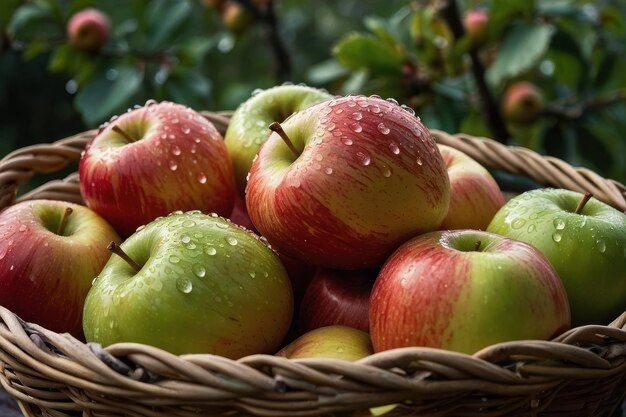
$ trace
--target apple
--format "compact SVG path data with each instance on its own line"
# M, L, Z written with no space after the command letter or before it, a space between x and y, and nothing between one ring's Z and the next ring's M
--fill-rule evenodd
M541 91L532 83L524 81L520 81L515 83L506 89L502 102L502 114L505 120L511 123L524 125L535 122L544 108L544 100Z
M87 205L110 222L122 237L127 237L140 226L176 210L200 210L226 216L231 214L236 194L232 166L222 137L210 122L190 108L170 102L157 103L150 100L145 106L131 111L113 120L94 138L87 145L79 165L80 187L82 196Z
M0 303L26 321L34 322L56 332L68 332L78 338L82 338L82 318L83 304L92 280L100 271L111 255L105 248L110 241L121 241L116 232L104 219L88 208L75 204L51 200L34 200L16 203L0 213Z
M439 229L478 229L485 230L496 213L505 203L505 199L497 183L486 168L464 153L454 148L445 145L437 144L446 165L450 182L450 204L448 212Z
M93 8L89 8L81 11L73 15L70 19L67 25L67 34L71 45L77 49L86 52L94 53L100 50L108 40L110 33L110 22L106 14L99 10Z
M372 287L379 270L367 270L347 271L319 268L314 276L305 293L300 305L299 324L300 334L316 328L333 325L343 325L351 327L367 332L369 331L369 299Z
M290 359L313 358L331 358L351 361L355 361L370 355L374 353L369 334L363 331L346 326L335 325L318 328L310 331L293 341L276 353L276 356L284 357Z
M572 320L575 325L598 323L607 324L626 310L626 214L590 196L564 189L545 188L526 192L510 200L495 216L488 227L488 231L522 241L534 246L548 258L558 273L567 291L572 313Z
M528 339L549 339L570 328L570 311L566 291L556 272L547 259L539 251L528 244L483 231L459 230L431 232L417 237L407 242L394 252L384 265L375 282L370 299L370 330L375 352L402 347L417 346L431 347L472 354L484 347L501 342Z
M136 342L155 346L175 354L198 353L214 354L234 359L257 353L273 353L278 349L290 325L293 309L292 290L285 270L275 253L255 235L216 215L206 215L199 212L174 213L166 217L155 220L131 236L118 248L113 247L121 256L112 257L97 278L86 299L84 313L84 328L86 339L106 346L118 342Z
M248 230L257 234L259 233L254 226L248 215L244 200L238 196L236 196L234 204L233 209L229 217L230 221L234 223L239 226L243 227Z
M409 238L437 228L447 213L450 196L450 186L444 162L431 134L420 120L397 104L374 96L346 96L315 105L292 115L281 125L277 123L272 125L273 132L265 142L252 166L246 192L246 204L251 220L264 237L280 251L314 265L338 269L364 269L380 266L389 254Z
M247 179L253 160L257 154L260 147L270 134L269 125L273 122L282 122L293 113L324 101L330 100L334 97L325 91L305 86L285 84L255 93L237 108L232 117L225 135L225 142L234 167L237 187L240 195L244 199Z
M488 29L489 17L487 11L484 9L473 9L467 11L464 18L464 26L468 37L473 45L477 47L484 45L488 38Z
M254 15L241 4L236 1L228 1L228 0L223 3L221 12L222 14L222 21L227 29L232 32L238 34L242 33L254 22Z

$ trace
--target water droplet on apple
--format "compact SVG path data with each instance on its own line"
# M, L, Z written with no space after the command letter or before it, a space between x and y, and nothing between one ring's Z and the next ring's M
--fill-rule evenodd
M321 164L317 163L316 162L313 166L314 169L316 170L320 170L321 168Z
M352 114L351 118L358 121L359 120L361 120L363 116L362 117L362 113L357 111Z
M408 286L408 282L406 278L402 278L400 282L401 287L406 289Z
M404 105L401 105L401 108L413 116L415 115L415 111L410 107L406 105L402 104Z
M389 178L391 175L391 170L388 166L384 166L382 172L383 176L387 178Z
M191 238L187 235L186 234L181 237L181 242L185 244L189 243L191 240Z
M200 172L197 177L198 181L202 184L205 184L207 182L207 178L205 174L202 172Z
M359 107L366 108L369 106L367 99L363 98L357 100L357 103Z
M327 175L331 175L333 173L333 169L330 167L326 167L324 171Z
M189 134L191 132L191 128L189 126L185 125L181 127L181 130L183 134Z
M559 218L555 218L553 222L554 226L556 230L563 230L565 227L565 222L563 219Z
M205 267L201 264L200 264L197 263L192 266L192 270L195 275L200 278L202 278L206 275L206 271Z
M581 215L581 220L580 227L584 227L586 225L587 221L587 216L585 215Z
M169 261L172 263L176 264L176 263L180 262L180 258L174 255L173 255L169 257Z
M339 114L343 113L344 110L342 108L338 108L335 110L335 114Z
M350 125L350 126L353 131L357 133L360 133L362 130L362 126L357 122L354 123Z
M385 100L395 105L399 105L398 101L393 98L388 98Z
M558 232L554 232L552 236L553 241L557 243L561 241L562 239L562 237L560 233Z
M527 230L530 234L531 233L536 231L536 225L534 224L530 224Z
M383 123L382 122L378 124L377 128L379 132L385 135L389 134L390 133L390 129Z
M515 229L519 229L523 227L526 223L526 220L518 217L511 223L512 228Z
M205 251L206 254L212 256L214 256L217 252L217 250L213 247L208 247Z
M249 274L251 278L255 278L256 277L256 273L254 271L250 271Z
M596 246L598 250L600 253L604 253L606 250L606 244L604 240L602 239L598 239L596 242Z
M352 145L353 143L353 141L349 138L344 136L343 138L342 136L342 143L343 143L348 146Z
M369 154L365 151L357 151L355 155L356 158L359 163L364 166L368 166L371 162L371 158Z
M145 227L145 225L140 225L140 226L136 228L136 232L138 232L144 229Z
M333 131L336 127L335 123L331 122L330 121L327 125L327 131L329 132Z
M172 140L175 139L175 135L170 133L169 135L168 133L168 138Z
M182 224L183 227L187 227L188 228L196 226L196 222L194 220L188 219L189 220L185 220Z
M178 278L176 285L178 290L185 294L189 294L192 290L193 289L193 285L191 281L189 279L185 278Z
M416 161L419 166L422 166L423 164L423 162L421 158L419 157L417 157Z
M257 88L252 91L251 96L255 96L263 92L264 90L260 88Z
M394 142L390 142L388 147L393 154L397 155L400 153L400 149L396 143Z
M315 156L315 160L320 161L324 160L323 159L323 155L321 154L316 154Z
M379 106L375 104L374 104L370 106L370 111L375 114L377 114L381 113L381 110Z
M177 164L174 160L170 160L168 164L170 170L172 171L176 171L178 169L178 165Z
M27 226L25 224L21 224L23 225L20 225L19 229L17 229L21 232L24 232L26 230Z
M232 246L236 246L238 244L238 240L234 237L230 236L225 237L225 239L228 244Z
M168 134L165 133L161 134L160 138L164 140L165 139L167 139L167 135Z
M223 229L228 229L228 224L223 222L217 222L216 225L218 228Z

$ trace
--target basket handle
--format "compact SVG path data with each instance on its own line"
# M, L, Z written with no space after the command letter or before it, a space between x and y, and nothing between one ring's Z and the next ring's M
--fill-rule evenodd
M514 174L525 175L542 185L568 189L581 192L589 191L598 199L626 213L626 186L612 179L606 179L586 168L577 168L555 157L541 155L529 149L504 145L491 139L460 134L451 135L445 132L432 129L432 134L437 142L456 148L467 154L485 167ZM0 161L0 210L18 201L40 198L47 198L82 203L78 182L78 176L75 172L62 180L51 181L24 195L17 197L18 187L27 181L36 173L49 173L57 171L78 160L82 151L97 131L91 130L48 144L41 144L22 148L10 153ZM219 132L224 135L232 112L211 112L205 111L201 114L214 124Z

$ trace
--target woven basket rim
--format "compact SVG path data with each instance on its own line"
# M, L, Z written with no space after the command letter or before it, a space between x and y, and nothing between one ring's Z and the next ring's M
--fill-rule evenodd
M424 347L401 348L374 354L355 362L332 359L289 359L267 355L253 355L235 360L204 354L176 356L154 347L133 343L120 343L101 349L96 345L83 343L67 334L58 334L32 323L24 322L8 309L0 306L0 384L19 401L25 415L40 415L37 410L76 411L88 409L100 396L132 399L126 411L140 415L138 404L170 408L171 415L187 415L173 408L177 404L209 408L219 415L240 415L235 413L286 416L353 413L371 406L395 403L407 398L419 405L411 410L432 411L473 392L505 398L537 399L529 406L538 412L551 405L570 380L610 380L618 390L626 386L626 311L608 325L591 325L574 328L550 341L529 340L499 343L471 355ZM488 168L528 176L539 183L582 191L593 189L594 195L622 211L626 211L626 187L616 181L602 178L586 168L575 168L557 158L543 156L527 149L506 146L489 139L431 130L437 142L458 148ZM78 159L86 143L96 132L92 130L48 144L42 144L16 150L0 160L0 210L20 200L51 197L81 203L76 174L49 183L18 198L17 189L35 173L52 173ZM207 112L203 113L224 134L231 112ZM114 401L104 401L92 409L109 410L126 406ZM607 406L615 408L624 399L613 394ZM496 406L489 397L483 407ZM386 415L401 415L403 407ZM427 397L432 399L431 404L419 403ZM64 392L63 402L54 389ZM155 375L160 377L161 384L154 384Z

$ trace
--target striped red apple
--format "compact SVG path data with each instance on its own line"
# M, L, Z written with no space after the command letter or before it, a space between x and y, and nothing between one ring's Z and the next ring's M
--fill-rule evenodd
M292 115L281 125L273 125L274 131L261 148L250 172L246 200L249 215L257 229L280 251L311 264L338 269L362 269L381 265L389 254L405 241L417 234L436 229L447 213L450 195L450 188L445 166L431 133L416 117L395 103L375 97L348 96L315 105Z
M549 339L570 328L570 310L566 291L556 272L546 257L533 247L525 243L483 231L461 230L433 232L416 237L403 245L386 262L376 280L370 300L370 330L375 351L412 346L425 346L469 353L473 353L484 347L501 342L526 339Z

